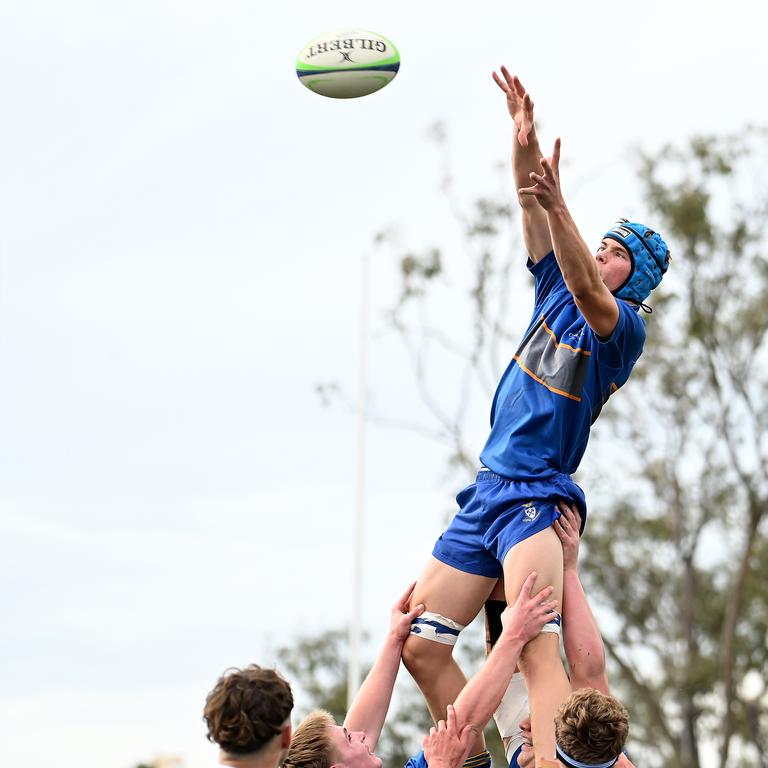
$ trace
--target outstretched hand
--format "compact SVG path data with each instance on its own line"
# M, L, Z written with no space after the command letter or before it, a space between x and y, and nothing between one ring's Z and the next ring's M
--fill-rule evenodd
M548 158L541 158L542 174L532 172L528 175L534 183L532 186L519 189L517 194L525 196L533 196L542 207L548 211L564 203L560 183L559 169L561 140L556 138L552 156Z
M501 77L494 71L492 75L495 82L505 94L509 113L515 124L517 131L517 139L520 145L524 147L528 146L528 137L533 127L533 102L517 76L510 74L506 67L501 65Z
M430 768L460 768L469 755L478 731L471 724L467 724L459 733L457 726L455 710L452 705L448 705L447 710L446 720L439 720L436 726L432 727L429 733L423 740L424 755Z
M416 582L413 582L403 594L393 607L391 612L390 627L390 632L394 639L404 643L410 632L410 628L414 619L423 613L425 606L421 603L409 610L409 603L415 587Z
M557 607L557 600L546 600L553 592L553 586L548 586L532 597L531 592L537 576L536 572L532 572L527 578L515 603L507 607L501 615L503 627L502 637L507 637L518 640L524 644L538 635L545 624L552 620Z

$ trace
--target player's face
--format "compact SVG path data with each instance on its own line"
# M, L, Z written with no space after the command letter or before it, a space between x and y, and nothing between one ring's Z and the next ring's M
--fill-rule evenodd
M595 257L600 277L609 290L613 291L623 284L631 272L631 261L628 251L618 242L610 238L606 238L601 241Z
M332 731L332 740L339 758L336 762L342 764L347 768L381 768L382 764L381 759L375 756L366 741L364 731L350 731L340 726L333 726Z

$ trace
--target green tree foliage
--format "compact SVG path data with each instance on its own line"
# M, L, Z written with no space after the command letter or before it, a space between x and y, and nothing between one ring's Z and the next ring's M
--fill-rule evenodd
M298 685L302 697L295 696L296 708L293 719L297 722L314 709L323 709L329 712L339 723L343 721L346 711L347 684L346 679L347 672L346 659L347 635L343 630L329 630L319 635L299 637L289 645L279 648L277 652L280 671L294 685Z
M656 155L643 155L640 177L649 202L672 246L673 258L669 278L655 304L646 351L633 376L634 381L610 412L610 426L599 434L602 441L618 441L631 456L632 476L604 477L615 491L592 517L586 537L588 552L583 561L591 593L613 615L605 630L607 647L617 666L616 683L626 692L633 711L633 740L647 745L648 763L699 768L703 751L717 752L719 766L767 765L765 752L768 592L764 575L768 567L765 517L768 500L768 348L768 264L766 260L765 217L768 198L762 174L768 157L764 132L749 130L738 136L694 138L685 149L667 147Z

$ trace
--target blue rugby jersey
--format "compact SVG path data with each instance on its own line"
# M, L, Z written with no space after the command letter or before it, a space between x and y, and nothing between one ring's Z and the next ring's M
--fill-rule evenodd
M491 764L491 760L489 752L485 751L474 756L469 757L463 764L462 768L490 768ZM411 757L405 764L404 768L428 768L428 764L423 749L419 753Z
M428 768L428 764L422 749L420 752L410 758L405 765L404 768Z
M586 323L564 281L554 254L550 253L536 264L527 263L535 282L535 301L532 319L519 347L498 385L491 409L491 432L480 457L483 464L498 474L519 481L541 480L559 473L572 474L577 468L586 448L590 428L610 395L625 383L642 350L645 339L645 327L635 306L618 299L619 319L609 339L600 339Z

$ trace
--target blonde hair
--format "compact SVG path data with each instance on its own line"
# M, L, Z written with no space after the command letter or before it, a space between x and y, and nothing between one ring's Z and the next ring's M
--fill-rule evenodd
M558 745L568 755L579 762L590 763L606 762L615 758L619 755L627 739L629 727L627 710L615 697L603 694L592 688L583 688L574 692L561 705L555 719L555 732Z
M332 716L326 710L315 710L308 715L297 728L293 734L287 756L283 763L283 768L329 768L335 761L335 751L331 736L331 730L336 724Z

